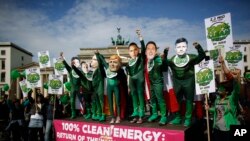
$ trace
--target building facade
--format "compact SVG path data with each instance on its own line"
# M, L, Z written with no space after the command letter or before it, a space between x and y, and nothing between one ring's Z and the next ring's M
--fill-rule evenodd
M235 40L234 44L239 44L244 46L244 57L243 55L244 59L244 71L250 70L250 40Z
M128 52L128 48L129 40L125 40L120 34L121 27L120 29L119 27L117 28L118 34L116 38L111 37L111 41L112 45L107 47L89 48L80 48L80 54L79 52L78 56L80 59L80 61L90 62L92 58L93 57L96 50L98 50L100 54L102 54L105 58L106 61L108 61L109 57L116 54L120 56L122 60L122 63L125 64L128 62L129 55Z
M11 83L11 77L10 79L12 69L31 63L32 61L33 54L30 52L18 46L13 43L9 42L0 42L0 89L1 87L2 88L4 84L8 84L10 87ZM1 89L1 93L3 93L2 89ZM7 93L8 95L8 92Z
M116 54L120 56L122 60L122 63L126 64L128 61L129 56L128 51L128 46L122 45L117 45L119 46L114 46L99 48L80 48L80 54L79 52L78 56L80 60L81 61L90 62L93 56L94 56L94 52L97 50L105 57L106 61L108 61L110 56Z

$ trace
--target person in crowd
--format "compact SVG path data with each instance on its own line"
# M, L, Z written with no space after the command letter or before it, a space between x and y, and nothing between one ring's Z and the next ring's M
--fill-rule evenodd
M150 117L148 118L148 122L152 122L156 120L158 117L158 111L157 107L160 107L159 108L161 116L159 123L159 125L165 125L167 122L167 114L166 102L163 95L163 87L164 89L163 82L162 58L158 55L157 54L157 47L155 42L151 41L149 41L146 45L146 53L145 51L146 56L144 72L145 80L145 87L147 95L147 99L150 99L150 103L152 108L152 111ZM142 39L141 42L144 42Z
M76 117L75 100L77 95L79 95L80 91L81 82L80 78L75 72L72 68L73 64L74 65L78 68L81 68L80 63L80 61L78 57L72 57L71 60L71 65L70 67L64 59L63 52L61 52L60 55L60 57L63 61L63 63L65 67L68 72L71 85L70 99L71 111L71 117L72 119L76 118Z
M170 59L167 58L169 48L164 49L164 54L165 58L163 62L165 66L169 66L171 69L173 73L173 84L177 99L180 107L184 96L186 100L186 110L185 117L184 126L188 127L191 125L191 121L193 109L193 103L195 92L195 82L194 69L194 65L195 65L201 62L205 57L205 53L201 46L197 42L193 43L193 46L197 49L198 53L198 56L193 54L187 54L186 52L188 48L188 41L184 38L180 38L176 40L175 45L176 55L175 55ZM170 124L174 124L176 125L181 124L182 119L181 116L180 111L176 112L175 117L171 122L170 120Z
M44 140L43 128L44 124L45 111L45 107L44 103L41 103L41 99L43 99L39 96L37 96L36 99L35 103L32 106L30 111L31 115L29 125L28 124L29 130L29 140L32 141L37 141L38 139L38 138L42 141ZM39 137L38 135L39 133Z
M6 126L7 127L9 119L9 109L7 104L6 97L4 94L1 94L0 97L0 138L8 140L6 139L9 137L8 132L5 131Z
M58 111L60 110L56 109L59 107L57 99L57 96L55 95L49 95L48 100L47 106L46 104L45 106L46 110L45 113L46 123L45 121L46 125L45 128L45 133L44 137L45 141L51 141L52 139L52 127L54 118L58 117Z
M233 75L226 66L223 57L219 57L219 62L221 63L222 69L227 78L227 81L221 82L218 84L217 88L217 92L218 94L216 98L212 107L209 107L209 105L205 105L206 110L208 110L214 114L213 127L213 133L214 141L221 141L221 140L225 141L229 141L230 125L239 125L239 122L237 116L238 103L240 90L240 84L237 78L233 76Z
M67 91L65 91L63 95L60 95L59 100L60 105L61 103L62 109L62 117L69 117L70 115L70 103L69 105L70 101L69 92Z
M45 101L45 99L43 94L42 94L40 89L36 89L36 96L39 96L41 99L41 103L45 103L44 99Z
M20 99L14 98L12 101L9 97L10 93L8 96L7 103L9 108L10 114L10 120L9 124L6 128L6 130L11 131L9 132L13 135L12 136L13 141L21 141L19 140L24 139L23 134L23 129L24 113L24 107L21 103Z
M97 51L95 53L97 59L99 63L99 67L105 68L107 80L107 93L109 106L110 114L112 118L110 122L111 124L116 123L120 123L122 118L125 116L126 106L125 108L126 98L127 94L128 96L127 77L123 69L121 68L122 62L121 58L117 55L114 55L110 56L109 61L109 63L107 63L102 55ZM114 108L113 94L113 92L115 96L116 110L116 115L115 117L113 106Z
M23 98L24 112L24 121L23 132L24 140L28 140L29 134L29 130L28 126L30 121L31 111L32 105L34 104L34 100L31 96L33 91L31 90L30 90L27 95L28 96Z
M143 121L142 119L145 114L145 107L144 88L144 72L145 54L145 45L143 41L142 37L140 33L140 30L137 30L136 32L141 42L141 53L139 53L139 48L136 43L133 42L129 44L129 49L128 49L130 57L132 57L129 59L128 66L126 67L128 74L129 80L129 85L130 93L132 97L133 108L133 112L131 116L133 119L129 122L134 123L143 123ZM139 119L136 118L140 117L139 118Z

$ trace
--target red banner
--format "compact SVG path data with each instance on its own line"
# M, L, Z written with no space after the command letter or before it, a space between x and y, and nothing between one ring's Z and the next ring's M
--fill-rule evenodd
M80 122L61 120L54 120L54 125L56 133L56 140L59 141L67 141L71 140L78 141L133 141L184 141L184 131L180 130L174 130L162 129L143 127L137 127L118 125L109 125L96 123L84 122Z

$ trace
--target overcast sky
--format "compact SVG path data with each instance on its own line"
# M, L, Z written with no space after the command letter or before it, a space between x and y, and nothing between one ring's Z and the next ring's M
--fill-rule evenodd
M173 53L173 49L175 40L180 37L184 37L188 39L189 43L190 52L195 52L191 44L192 42L197 41L206 49L206 43L204 19L210 17L230 12L232 17L233 39L238 40L250 39L250 0L170 0L0 0L0 42L11 42L33 53L34 56L33 60L37 60L37 51L49 50L51 57L58 57L60 52L63 51L68 61L73 56L79 54L79 48L102 47L107 47L111 45L111 37L117 38L117 27L121 27L121 34L124 38L134 42L139 43L135 33L135 29L141 29L146 42L152 40L160 47L159 53L168 45L172 51L170 57Z

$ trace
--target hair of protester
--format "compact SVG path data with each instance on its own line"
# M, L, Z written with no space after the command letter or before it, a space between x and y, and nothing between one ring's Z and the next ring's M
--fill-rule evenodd
M128 47L129 48L132 46L134 46L138 48L139 48L137 44L135 42L131 42Z
M232 93L233 89L233 80L227 80L222 82L221 81L218 85L218 89L220 87L224 87L226 92L228 92L228 96L229 95Z
M188 42L186 38L180 37L182 38L178 38L175 43L175 45L182 42L186 42L188 45Z
M85 63L87 62L83 61L79 64L83 65L81 64L87 64Z
M149 44L153 44L154 45L156 50L158 49L158 48L155 42L153 41L149 41L146 45L146 49Z
M118 55L111 55L109 60L113 60L118 59L118 63L119 61L121 64L122 60Z
M73 57L72 56L71 61L76 60L74 59L80 60L78 57Z

